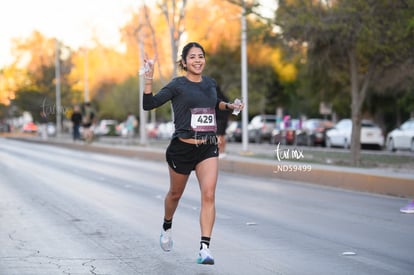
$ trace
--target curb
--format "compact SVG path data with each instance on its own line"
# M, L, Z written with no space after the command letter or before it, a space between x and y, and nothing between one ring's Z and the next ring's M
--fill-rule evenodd
M388 195L402 197L414 197L414 178L381 175L377 175L365 172L351 171L345 168L343 170L338 167L331 169L301 163L301 164L296 163L284 164L285 167L311 166L311 170L293 171L277 172L277 164L263 163L256 161L244 160L240 161L226 160L221 160L220 170L240 174L244 174L252 176L275 178L300 182L304 182L332 187L364 192Z

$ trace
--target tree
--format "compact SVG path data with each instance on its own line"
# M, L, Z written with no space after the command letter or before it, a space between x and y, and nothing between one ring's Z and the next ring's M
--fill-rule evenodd
M137 72L137 60L127 56L115 50L115 49L104 46L99 41L95 41L95 45L87 48L80 48L71 55L70 62L74 65L68 73L68 80L71 84L72 89L78 92L84 91L86 82L90 91L90 100L92 100L96 97L102 97L102 92L106 91L101 87L111 84L119 83L126 80L129 77ZM84 79L86 75L88 79Z
M170 42L171 50L171 55L173 66L173 75L176 76L177 74L177 64L176 64L179 45L182 35L185 30L185 25L184 23L187 0L172 1L166 0L162 0L158 5L162 12L166 20L168 26Z
M96 38L88 45L88 49L65 49L66 54L61 55L62 81L62 103L65 108L82 101L85 83L88 83L90 98L102 116L109 117L112 111L114 116L118 116L118 112L110 107L111 103L118 107L124 104L123 99L119 91L131 86L131 94L139 88L128 84L130 77L136 77L140 66L141 53L139 49L138 30L143 29L143 42L145 50L150 57L157 56L158 62L154 82L154 92L164 85L163 74L167 80L174 76L178 47L171 47L170 33L175 42L172 44L181 46L188 41L198 41L203 45L207 53L208 64L206 73L224 76L222 84L233 97L240 97L240 8L240 1L204 0L190 2L181 0L173 1L159 0L157 8L141 7L122 30L122 39L126 46L126 52L121 52L100 43ZM287 104L294 101L296 95L291 92L294 86L289 83L290 79L295 79L295 66L283 60L284 54L272 41L274 35L271 25L257 17L253 11L257 1L249 1L248 30L248 47L249 81L250 90L249 97L255 102L249 110L252 115L259 113L274 112L276 104L283 102ZM18 41L15 53L17 62L29 60L28 64L22 64L23 70L2 70L0 85L0 95L3 103L14 96L14 92L36 92L42 95L47 95L47 102L52 105L55 99L54 70L54 40L36 32L32 37ZM165 110L159 107L156 111L158 116L165 119L171 111L166 105ZM39 106L38 99L34 96L30 96L35 101L32 106ZM208 4L209 13L204 12Z
M99 114L101 118L112 118L121 121L125 120L129 112L133 113L134 115L138 116L139 112L138 111L140 106L138 101L139 101L138 77L131 77L127 79L127 80L113 88L111 92L104 95L102 99L98 102L99 110Z
M373 89L381 89L375 85L383 76L407 61L413 64L414 45L413 40L414 32L410 25L413 19L414 5L413 1L396 0L337 0L333 1L299 0L284 1L280 0L275 23L280 26L284 40L294 43L307 43L308 51L308 66L323 67L339 75L346 71L344 87L348 87L351 97L351 116L353 121L351 147L351 161L353 165L360 165L360 140L362 113L362 108L368 93Z
M14 86L15 97L12 103L21 111L30 111L36 121L40 119L40 112L44 111L50 121L55 121L57 112L64 112L66 108L71 102L72 95L67 76L72 67L70 62L71 52L68 47L61 45L61 49L65 55L59 56L61 67L61 102L62 106L56 106L55 55L56 57L55 39L46 37L38 32L33 32L31 36L27 39L15 40L14 51L16 58L15 64L9 68L14 74L11 78L18 84ZM25 69L16 69L24 66Z
M21 68L17 68L16 64L13 64L1 70L0 71L0 104L9 105L11 100L15 99L15 93L19 87L23 85L28 81L27 74L26 70Z

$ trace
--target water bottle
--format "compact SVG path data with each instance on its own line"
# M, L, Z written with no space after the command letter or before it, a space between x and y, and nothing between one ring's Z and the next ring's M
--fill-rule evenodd
M236 116L240 113L240 109L239 108L235 108L232 113L232 114ZM233 104L238 106L239 105L243 102L239 99L237 98L236 98Z

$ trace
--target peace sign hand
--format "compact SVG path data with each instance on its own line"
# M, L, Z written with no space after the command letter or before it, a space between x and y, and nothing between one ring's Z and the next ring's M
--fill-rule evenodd
M155 63L154 59L149 59L147 54L145 54L144 61L144 69L145 79L153 79L154 67L154 63Z

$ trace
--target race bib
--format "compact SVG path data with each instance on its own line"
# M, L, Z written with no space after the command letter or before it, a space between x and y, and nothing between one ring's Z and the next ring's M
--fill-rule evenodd
M216 129L215 109L211 108L192 108L191 111L191 126L192 130L200 132L214 131L215 133Z

